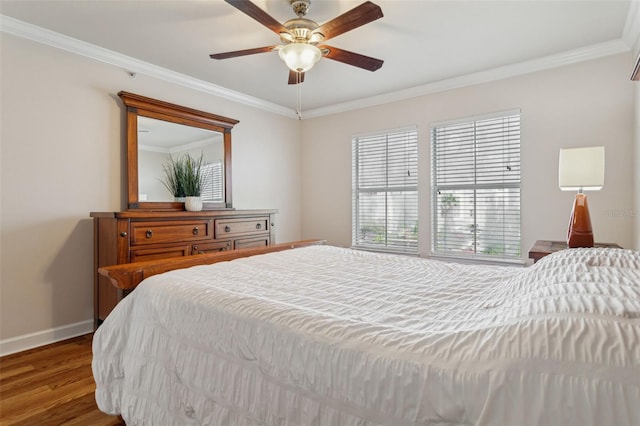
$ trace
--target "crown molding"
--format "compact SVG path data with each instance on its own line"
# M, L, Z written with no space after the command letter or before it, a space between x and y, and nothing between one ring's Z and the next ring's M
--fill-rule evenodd
M128 73L142 74L236 102L291 118L297 118L295 111L289 108L238 92L198 79L154 65L120 53L107 49L49 30L0 14L0 31L12 35L27 39L125 69Z
M631 2L622 38L531 60L414 87L356 100L319 108L303 111L304 119L330 115L404 100L468 86L485 83L568 65L612 55L640 49L640 0ZM0 31L64 50L123 68L128 72L146 75L246 105L299 120L295 110L179 73L106 49L0 14Z
M535 59L462 76L456 77L367 98L338 104L326 107L303 111L306 119L346 112L352 110L381 105L468 86L485 83L559 67L621 53L628 52L630 48L625 41L620 39L611 41Z

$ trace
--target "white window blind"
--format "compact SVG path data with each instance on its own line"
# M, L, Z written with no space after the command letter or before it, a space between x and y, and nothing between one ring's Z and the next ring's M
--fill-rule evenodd
M202 171L204 184L201 193L201 197L203 201L207 201L224 202L223 193L224 195L223 165L222 160L202 165Z
M519 111L511 111L498 116L464 120L433 126L432 131L432 223L433 228L432 249L434 254L449 255L463 257L520 258L520 115Z
M417 170L418 158L417 130L415 128L404 129L364 136L360 136L352 138L352 175L353 181L352 245L356 248L414 254L418 251L418 201L417 192L418 174Z

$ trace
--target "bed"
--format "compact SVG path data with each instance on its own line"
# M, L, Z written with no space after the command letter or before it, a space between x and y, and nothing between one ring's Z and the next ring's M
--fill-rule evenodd
M92 367L97 386L96 400L102 412L121 415L128 425L528 425L640 425L640 252L618 249L574 249L557 252L526 268L466 265L317 245L166 272L146 278L107 318L94 335Z

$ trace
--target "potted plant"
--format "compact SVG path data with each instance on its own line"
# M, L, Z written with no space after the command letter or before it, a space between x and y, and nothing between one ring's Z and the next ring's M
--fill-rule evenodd
M163 183L168 190L173 194L177 201L184 199L186 211L198 211L202 210L202 205L201 194L203 183L202 167L203 159L202 153L198 159L195 159L188 154L184 154L175 158L171 155L168 163L162 166L165 174L165 179Z

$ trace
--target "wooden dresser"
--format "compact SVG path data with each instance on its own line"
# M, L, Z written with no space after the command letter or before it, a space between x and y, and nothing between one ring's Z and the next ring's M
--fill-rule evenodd
M242 248L267 246L275 243L274 218L277 210L218 210L194 212L180 211L144 211L131 210L122 212L91 212L94 223L94 318L96 327L102 322L120 300L128 293L113 286L107 278L98 274L97 269L100 267L133 262L194 255Z

